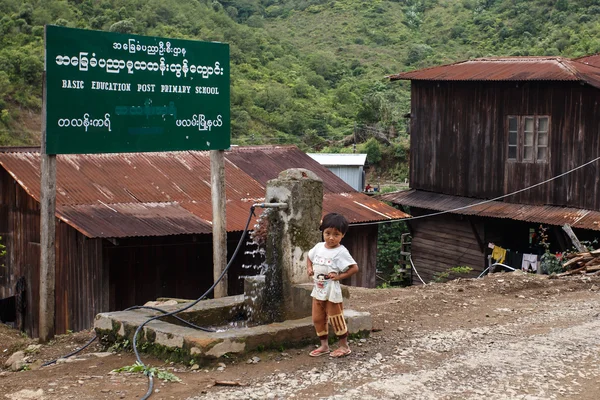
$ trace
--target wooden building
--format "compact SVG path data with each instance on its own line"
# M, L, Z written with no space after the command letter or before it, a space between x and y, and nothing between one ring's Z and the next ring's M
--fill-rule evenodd
M566 223L571 224L583 239L600 235L600 161L576 168L600 157L600 57L596 56L574 60L557 57L523 57L483 58L389 76L391 80L411 80L410 130L411 134L410 181L411 190L385 195L380 198L409 208L413 216L435 213L438 215L411 221L410 226L413 233L412 259L426 281L431 281L436 273L447 271L449 267L467 265L474 269L473 276L485 268L490 243L516 251L533 252L535 235L541 223L547 227L553 252L570 248L570 243L559 227Z
M57 159L55 328L57 333L90 328L96 313L122 309L161 297L196 298L213 284L210 167L209 152L188 151L182 152L83 155L58 155ZM263 201L267 182L284 169L302 167L313 171L324 180L324 212L340 212L348 217L351 227L345 242L361 267L361 273L353 277L350 284L371 287L375 285L375 266L377 251L377 225L352 225L398 219L406 216L401 211L357 192L294 146L232 148L226 155L227 239L230 256L241 235L252 204ZM26 302L23 312L18 314L19 323L31 336L37 336L38 323L40 244L40 154L37 148L0 148L0 235L7 248L4 266L0 271L0 299L16 295L17 282L24 282ZM256 274L255 270L247 267L257 261L242 251L231 267L228 277L228 294L240 294L244 286L240 276Z

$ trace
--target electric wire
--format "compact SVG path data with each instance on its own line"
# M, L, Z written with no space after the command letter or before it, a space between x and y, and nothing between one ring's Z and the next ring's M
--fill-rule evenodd
M384 221L351 224L351 226L356 226L378 224L382 223L399 222L421 219L434 216L437 216L462 210L488 203L512 196L514 195L531 189L545 184L562 177L587 166L599 160L600 160L600 156L562 173L545 180L513 192L490 199L465 206L443 211L422 215L420 216ZM413 269L422 283L426 284L419 274L413 263L411 256L409 255L410 262ZM490 266L477 277L480 278L492 266ZM511 268L502 264L498 264L506 267Z
M135 332L133 338L133 349L138 363L145 368L147 367L142 361L137 348L137 339L138 335L145 325L157 319L162 318L167 316L171 316L191 308L207 296L223 278L227 272L240 249L248 230L249 225L253 215L255 207L251 205L249 215L243 232L238 243L238 244L225 268L209 289L200 297L191 303L180 309L160 315L149 318L138 327ZM154 382L153 381L153 374L147 371L145 373L148 378L148 390L141 400L147 400L152 395Z
M384 223L409 221L447 214L485 204L509 197L526 191L545 184L567 175L595 162L600 160L600 156L593 159L585 163L560 174L545 180L521 189L491 199L485 200L472 204L452 209L432 213L419 216L396 219L386 221L382 221L359 223L351 223L350 226L355 226L370 225Z
M172 316L184 323L197 329L205 331L213 331L195 325L176 316L175 314L186 310L194 306L211 292L222 279L227 272L240 249L244 238L248 230L249 224L254 213L254 206L251 206L249 216L242 235L234 252L228 264L219 277L207 291L198 299L181 309L170 312L166 312L158 308L143 306L135 306L128 309L151 309L161 312L165 314L153 317L147 320L137 328L133 340L133 348L138 362L145 367L141 359L137 350L137 337L139 332L145 325L154 320L168 316ZM447 214L485 204L512 196L545 184L569 174L600 160L600 156L567 171L535 184L497 197L472 204L448 210L412 217L383 221L351 224L351 226L356 226L369 225L393 222L400 222L420 219ZM145 400L149 398L152 393L153 385L153 379L151 374L147 374L149 381L149 390L141 400ZM67 358L78 353L86 348L98 338L95 335L85 346L61 358ZM415 267L411 256L409 255L410 262L413 269L422 283L426 284ZM42 365L42 367L50 365L58 360L52 360ZM484 271L479 277L483 275Z

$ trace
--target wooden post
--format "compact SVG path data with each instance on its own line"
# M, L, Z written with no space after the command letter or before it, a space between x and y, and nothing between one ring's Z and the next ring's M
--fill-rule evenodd
M55 331L55 262L56 258L55 247L55 214L56 192L56 155L46 154L46 75L44 67L43 86L42 119L41 172L40 217L41 252L40 257L40 278L39 301L39 339L40 343L46 343L54 337Z
M572 241L574 245L578 252L586 252L588 251L586 247L582 245L576 236L571 227L569 224L565 224L562 228L567 234Z
M214 281L216 281L225 269L227 264L227 242L226 219L226 202L225 181L224 150L210 150L211 172L211 184L212 204L213 222L212 226L213 238L213 271ZM226 274L214 290L214 298L218 298L227 296L227 276Z

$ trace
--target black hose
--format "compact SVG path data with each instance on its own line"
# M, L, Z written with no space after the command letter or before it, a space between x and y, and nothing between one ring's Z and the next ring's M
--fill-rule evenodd
M133 343L133 349L138 363L145 367L145 365L141 360L137 347L137 337L139 332L145 325L154 320L168 316L172 316L187 325L206 332L215 332L215 330L198 326L175 315L192 307L206 297L216 286L223 278L227 272L240 249L244 238L246 236L251 219L254 214L255 206L251 206L249 216L242 234L235 250L226 267L218 278L208 290L200 297L191 303L180 309L169 312L163 310L155 307L145 306L135 306L127 308L125 311L137 309L150 309L164 313L148 319L137 328L134 334ZM153 377L151 373L147 371L145 373L148 377L149 385L148 390L141 400L145 400L149 398L153 391ZM82 347L60 358L68 358L82 351L94 342L98 338L95 336ZM59 359L56 359L43 364L42 367L55 363Z
M213 329L201 327L179 317L175 315L172 315L172 317L189 326L196 329L207 332L215 332L215 330ZM148 309L158 311L163 313L164 314L168 313L168 312L159 308L148 306L133 306L124 310L124 311L128 311L138 309ZM162 315L159 317L163 317L166 315Z
M138 363L145 368L146 366L141 359L137 347L137 337L139 333L145 325L157 319L177 314L190 308L197 304L209 294L223 278L227 272L240 249L249 226L251 219L254 214L255 207L251 205L249 216L242 234L236 248L224 270L218 278L208 290L200 297L191 303L180 309L156 316L150 318L141 324L136 330L133 337L133 349ZM144 372L148 377L149 385L148 390L141 400L147 400L153 392L153 375L148 371Z
M86 348L94 342L97 338L97 336L95 336L87 342L84 346L60 358L67 358L72 356L80 352ZM56 363L58 359L53 359L55 360L49 361L41 365L41 367L43 367Z

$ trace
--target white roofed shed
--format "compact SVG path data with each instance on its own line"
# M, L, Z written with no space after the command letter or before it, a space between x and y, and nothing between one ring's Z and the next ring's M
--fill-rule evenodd
M367 154L328 153L306 153L312 158L328 169L357 191L363 191L365 186L365 173L364 169L366 161Z

